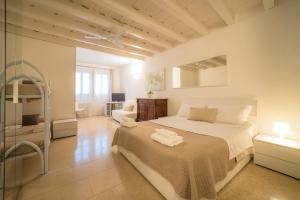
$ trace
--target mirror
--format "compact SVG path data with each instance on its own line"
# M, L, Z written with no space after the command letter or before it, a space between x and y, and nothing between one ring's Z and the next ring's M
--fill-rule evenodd
M228 84L228 74L226 54L221 56L218 56L204 60L188 64L177 66L172 68L172 88L187 88L211 86L224 86Z

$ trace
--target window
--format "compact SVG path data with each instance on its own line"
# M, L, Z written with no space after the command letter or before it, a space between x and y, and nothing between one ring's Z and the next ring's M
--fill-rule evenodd
M76 92L77 100L89 98L97 98L105 96L108 96L110 89L111 86L110 81L110 74L109 70L99 69L95 68L91 68L77 67L76 76Z
M87 72L76 72L76 94L78 95L82 95L82 94L86 95L90 94L90 74Z
M103 74L102 77L102 94L107 95L108 93L109 84L108 75L107 74Z
M105 73L99 74L101 73L96 73L94 77L94 92L95 96L106 95L108 94L109 88L109 79L108 74L103 74Z
M81 73L80 72L76 72L76 94L81 94Z
M101 93L101 75L99 74L95 74L95 83L94 81L95 85L95 88L94 86L95 90L94 92L96 96L99 96Z
M88 73L82 73L82 94L89 94L90 92L90 79L89 81L90 77L90 74Z

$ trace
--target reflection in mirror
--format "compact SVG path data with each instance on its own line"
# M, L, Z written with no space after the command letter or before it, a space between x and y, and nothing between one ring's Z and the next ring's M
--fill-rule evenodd
M223 55L192 63L178 66L172 68L172 88L191 88L195 87L214 86L224 86L228 84L228 77L227 62L226 55Z

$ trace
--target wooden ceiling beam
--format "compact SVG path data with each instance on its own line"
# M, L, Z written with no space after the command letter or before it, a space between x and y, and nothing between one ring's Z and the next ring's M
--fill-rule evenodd
M62 27L60 27L49 24L33 19L23 16L21 22L20 20L16 20L19 16L14 13L7 11L7 22L11 24L13 24L17 26L21 26L28 29L35 30L46 33L54 35L65 38L68 38L72 40L88 44L94 45L105 48L124 52L133 53L147 57L149 57L153 55L152 53L146 51L123 45L124 46L119 46L111 42L103 40L92 39L85 39L85 35L81 33L69 30Z
M206 34L209 32L205 25L198 21L185 9L176 3L174 0L152 0L152 2L166 11L170 13L174 17L179 20L186 25L197 32L202 35ZM163 6L162 1L164 2L164 4L168 7Z
M69 15L75 17L88 21L97 25L105 27L109 29L114 28L116 28L120 30L125 32L125 33L151 43L163 48L171 48L172 46L170 43L158 38L152 36L148 34L127 25L122 24L117 22L110 17L102 15L99 14L92 11L91 9L89 10L86 9L81 6L76 6L75 3L69 1L67 2L54 0L48 1L50 0L25 0L28 2L36 3L43 6L48 8L49 9Z
M227 25L233 24L235 20L234 14L232 12L228 7L226 4L227 3L223 0L207 0L208 2L211 6L218 14L224 21Z
M7 9L8 10L30 18L37 19L46 23L52 24L72 30L80 32L85 34L90 35L97 37L107 36L108 33L105 32L100 30L95 27L75 21L60 15L57 13L55 14L49 11L34 7L32 7L29 5L23 5L23 7L21 11L13 6L8 6ZM152 46L150 46L142 42L137 41L122 37L120 37L119 42L133 47L143 49L149 51L153 53L158 52L158 49Z
M172 38L177 41L184 42L187 40L185 37L175 31L171 30L167 28L162 24L159 23L152 18L148 16L142 14L137 11L131 7L129 7L125 6L120 3L113 0L92 0L92 1L100 6L104 6L113 11L131 19L132 20L148 28L165 36L168 37Z
M79 42L64 38L53 35L40 32L33 30L28 29L10 24L7 24L7 32L12 33L18 35L27 37L44 41L61 45L75 47L79 47L93 50L116 55L124 57L132 58L142 60L146 59L144 58L146 57L133 54L125 53L109 49L106 49L98 46L86 44L86 43Z

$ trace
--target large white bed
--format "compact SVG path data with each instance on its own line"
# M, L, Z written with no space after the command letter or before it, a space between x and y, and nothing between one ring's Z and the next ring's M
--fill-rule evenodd
M220 191L251 159L252 157L252 137L255 135L256 101L251 100L243 101L238 100L239 104L251 104L252 108L252 111L246 123L240 124L231 124L218 122L213 124L197 121L191 121L182 116L178 115L152 120L151 122L162 126L190 132L190 134L200 134L220 138L226 141L229 151L229 159L235 159L237 163L234 168L229 171L228 172L225 178L215 183L214 187L216 192ZM163 176L140 159L136 154L121 146L116 145L112 147L115 153L119 152L127 158L144 176L166 199L173 200L181 200L185 199L177 194L172 184ZM207 105L211 104L215 106L227 104L236 105L238 101L218 100L213 101L209 100L209 102L206 101L193 103L189 103L189 105L195 105L200 106L204 104ZM203 197L200 200L208 199L212 199Z

